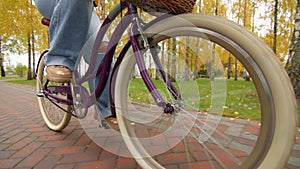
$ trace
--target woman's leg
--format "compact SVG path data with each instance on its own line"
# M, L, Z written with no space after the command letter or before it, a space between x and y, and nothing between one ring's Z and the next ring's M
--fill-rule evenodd
M40 13L46 18L51 20L50 25L50 49L46 57L45 62L47 66L54 65L59 65L68 67L71 70L73 70L78 56L84 45L91 47L93 47L89 45L84 43L90 43L94 40L92 36L95 32L97 32L100 26L100 22L95 13L92 13L93 8L93 4L91 0L35 0L35 3ZM101 96L97 101L97 104L100 110L103 117L111 116L109 97L109 84L107 84ZM99 76L89 82L90 88L93 91L99 80ZM97 60L97 65L99 65L103 57L103 52L100 47L99 53L100 51L99 57ZM90 57L90 53L85 55L85 59L89 64ZM104 41L107 41L107 38L105 37ZM87 52L92 50L88 49Z
M92 65L96 67L93 73L96 74L97 69L102 61L105 53L108 41L107 37L105 36L102 43L98 50L98 55L97 59L95 63L90 63L92 49L94 45L94 42L101 25L99 18L95 12L93 12L91 17L91 21L88 33L88 38L80 55L84 57L84 61L91 66L91 64L95 64L96 65ZM97 101L97 105L100 111L101 116L104 118L111 116L110 104L109 89L110 84L109 81L108 81L100 97ZM100 75L97 76L89 81L89 87L90 91L94 91L95 90L98 83L99 83Z
M65 66L71 70L73 70L75 65L76 60L86 40L90 22L91 13L93 9L93 4L91 0L56 0L56 4L52 15L49 29L50 39L50 49L46 57L45 62L46 66L55 65L60 65Z

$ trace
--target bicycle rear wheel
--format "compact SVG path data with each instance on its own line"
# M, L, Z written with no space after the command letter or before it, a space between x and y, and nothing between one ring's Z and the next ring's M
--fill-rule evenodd
M71 111L72 108L71 105L68 105L60 103L44 94L43 96L38 96L38 102L41 114L48 128L54 131L61 131L68 125L71 118L71 115L65 112L66 111ZM51 82L47 82L46 75L46 67L44 64L44 58L41 58L38 68L37 73L37 80L36 87L37 93L43 92L42 91L46 89L44 88L52 85L53 86L57 86L66 85L64 84L57 83ZM61 98L65 98L69 97L65 94L53 91L52 90L52 94L54 94L58 97Z
M274 54L265 44L254 35L243 28L231 22L215 16L192 14L188 14L167 18L146 29L146 33L151 41L151 46L158 51L162 68L154 64L154 61L145 56L144 60L150 74L158 70L162 72L168 72L169 78L177 88L183 100L174 99L171 92L167 91L166 83L161 76L156 76L153 80L166 100L174 105L176 112L172 114L166 114L155 103L150 95L144 94L147 89L136 75L136 61L132 52L128 52L128 55L121 64L116 78L115 95L116 110L121 132L126 143L133 156L143 168L279 168L283 168L288 160L294 141L297 123L297 111L293 91L287 75ZM224 57L236 58L239 62L236 66L243 66L250 75L251 81L236 82L225 77L226 72L230 72L230 67L223 63ZM196 62L202 65L209 78L205 79L191 80L196 74L190 75L195 69ZM199 55L199 60L195 62L195 57ZM172 57L172 49L176 53ZM201 72L196 68L197 72Z

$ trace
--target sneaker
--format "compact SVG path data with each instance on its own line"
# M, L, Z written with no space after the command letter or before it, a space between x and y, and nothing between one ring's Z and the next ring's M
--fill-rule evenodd
M47 74L46 77L48 80L59 83L67 83L71 82L72 75L71 70L64 66L48 66L46 69Z

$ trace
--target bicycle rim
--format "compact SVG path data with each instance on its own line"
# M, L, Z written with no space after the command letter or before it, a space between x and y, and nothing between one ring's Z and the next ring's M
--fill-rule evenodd
M192 81L190 74L194 69L194 65L184 58L189 57L180 47L174 46L177 57L178 62L167 61L163 67L164 71L168 72L181 93L184 103L174 115L167 115L152 101L150 94L142 95L143 90L147 91L138 77L132 78L136 71L136 62L133 56L126 57L118 72L116 83L116 107L119 123L123 137L132 154L143 168L198 168L202 167L209 168L282 168L285 164L291 151L296 129L296 103L293 96L293 91L286 75L275 56L268 47L250 33L233 23L218 17L203 15L184 15L180 17L164 19L162 26L158 24L151 27L145 32L151 32L152 46L158 44L159 56L163 57L171 53L172 47L167 48L167 52L161 52L163 42L168 44L168 37L172 37L178 46L185 46L189 53L198 53L202 64L205 68L209 78L195 80L192 86L186 83L186 87L181 85L188 80ZM237 87L235 81L226 80L224 76L227 71L219 58L224 57L224 54L238 60L249 73L251 78L251 82L243 82L243 86ZM165 82L161 82L158 88L167 100L175 104L176 101L168 99L172 94L166 92ZM177 72L172 74L171 67L166 64L174 65L175 62L178 70L180 66L186 68L183 74ZM157 67L150 65L154 62L150 60L146 64L151 74ZM185 95L181 92L189 93Z
M48 128L54 131L62 131L68 124L72 116L64 111L65 110L67 111L71 111L71 106L69 105L62 104L53 99L46 96L42 96L44 97L37 97L40 110L40 111L45 122ZM45 69L44 60L43 57L40 61L38 68L37 75L37 80L36 87L37 93L40 93L44 88L44 86L46 82ZM56 93L56 96L62 98L66 98L67 96L60 93ZM62 84L54 83L50 81L48 85L64 85ZM65 109L63 110L61 108Z

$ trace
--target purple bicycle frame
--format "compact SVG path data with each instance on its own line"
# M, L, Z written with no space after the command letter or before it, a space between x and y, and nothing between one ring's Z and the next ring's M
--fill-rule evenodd
M114 114L113 92L114 86L114 75L122 61L126 53L130 46L132 46L135 53L136 60L143 80L149 91L156 102L158 106L165 108L170 108L172 104L166 103L164 99L158 91L156 87L153 83L146 69L142 54L140 50L139 39L140 34L137 28L137 24L133 22L137 14L136 8L126 2L122 2L122 3L116 6L105 19L97 35L93 48L89 66L87 71L83 77L75 79L75 83L81 86L75 86L75 92L80 92L82 99L84 102L83 104L87 107L91 106L101 95L109 78L111 71L111 66L114 54L117 46L123 34L131 23L133 23L130 29L130 40L123 48L113 68L112 73L112 77L110 80L110 98L111 102L112 112ZM93 73L96 68L96 62L98 55L98 49L109 27L114 20L126 7L128 10L114 31L112 36L108 44L107 51L101 63L97 69L97 74ZM169 90L172 94L175 99L182 99L179 93L174 86L167 77L159 60L157 53L151 50L152 57L160 73L165 84L167 84ZM73 103L72 98L64 99L57 97L46 90L51 89L57 92L65 93L71 96L72 92L70 86L49 86L45 85L45 91L43 91L46 95L56 100L61 103L72 105ZM99 83L94 91L90 95L87 91L81 84L94 78L99 75L100 75ZM146 26L150 26L158 21L154 20ZM162 20L165 17L161 17ZM157 20L161 20L158 17Z

